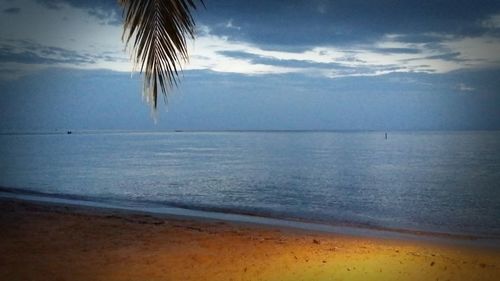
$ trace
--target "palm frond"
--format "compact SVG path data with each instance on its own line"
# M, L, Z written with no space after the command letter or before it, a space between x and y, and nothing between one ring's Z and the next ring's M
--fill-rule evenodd
M133 37L132 54L135 66L140 65L140 72L144 74L144 85L143 94L151 104L153 109L157 109L158 89L166 96L173 85L177 85L179 72L181 68L181 63L188 61L188 55L186 43L186 36L194 37L194 29L195 23L191 14L191 9L197 9L193 0L118 0L123 7L124 25L123 39L128 45Z

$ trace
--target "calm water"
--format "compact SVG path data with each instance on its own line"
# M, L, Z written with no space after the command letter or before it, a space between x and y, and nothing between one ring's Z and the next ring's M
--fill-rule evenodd
M244 213L333 224L399 228L460 233L485 234L500 236L500 132L393 132L385 141L383 132L188 132L172 133L113 133L58 135L0 135L0 186L52 193L96 197L106 200L124 200L142 204L159 204L220 211Z

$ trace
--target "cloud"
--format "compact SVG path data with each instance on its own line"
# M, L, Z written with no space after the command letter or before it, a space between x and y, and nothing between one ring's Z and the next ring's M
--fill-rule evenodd
M463 59L459 58L461 54L460 52L450 52L452 53L447 53L443 54L435 55L423 58L426 59L435 59L453 61L465 61L465 59Z
M453 38L454 36L441 33L410 33L406 34L392 34L390 35L393 40L406 43L437 43L445 41Z
M463 92L470 92L475 90L475 88L468 86L467 85L463 83L459 83L457 88L459 88L457 89Z
M309 60L291 59L281 59L274 57L270 56L266 56L249 53L242 51L218 51L217 53L227 57L246 60L254 64L262 64L279 66L295 68L327 68L325 69L340 68L346 69L350 67L344 66L339 63L329 62L331 63L323 62L317 62Z
M461 54L458 58L463 59L462 66L467 68L474 67L497 67L500 63L500 37L493 37L489 35L478 37L464 37L442 43L448 49Z
M17 52L12 52L0 50L0 62L5 63L11 63L36 64L73 64L92 63L96 63L91 59L83 56L75 55L67 57L60 57L56 58L46 57L40 55L34 52L27 51Z
M37 2L46 7L50 9L57 10L61 10L68 6L85 10L88 14L98 19L100 24L107 25L119 25L122 23L120 6L118 2L113 0L88 0L84 1L78 0L37 0Z
M411 48L405 47L407 48L401 47L399 48L374 48L371 50L378 53L395 54L418 54L422 52L422 50L417 48Z
M490 16L481 22L482 26L489 29L500 29L500 12L499 14L495 14Z
M207 70L224 73L254 75L294 73L300 75L334 78L349 76L373 76L396 72L444 73L456 70L494 67L499 65L500 39L493 30L499 4L488 0L481 5L472 6L466 1L448 1L427 3L400 1L391 1L374 4L369 1L356 2L315 0L308 1L294 0L284 2L276 1L233 1L221 0L206 3L207 8L195 12L198 34L196 40L188 43L191 57L189 64L182 65L185 70ZM98 1L54 0L19 1L23 13L10 19L0 18L1 26L16 25L16 32L6 28L0 30L0 38L19 40L3 51L1 59L5 62L22 64L63 65L81 68L100 68L127 71L132 69L121 40L121 27L112 24L121 9L115 0ZM33 44L29 47L19 43L26 39ZM403 25L392 17L404 21ZM437 11L443 12L439 17Z
M339 58L338 62L325 62L302 59L281 59L276 57L259 55L240 51L219 51L218 53L227 57L244 60L253 64L259 64L280 67L284 67L292 69L296 72L312 75L331 77L338 77L356 75L373 75L377 73L405 70L404 68L394 65L363 65L363 63L356 65L352 65L352 60L343 61L343 59Z
M239 26L237 26L233 24L233 20L231 18L225 25L226 28L231 29L241 30L241 27Z
M60 0L37 0L37 2L41 4L50 9L57 10L59 10L63 8L63 5L64 1Z
M368 44L379 40L388 34L402 34L408 40L426 42L443 39L438 35L457 37L472 37L481 36L492 31L482 23L493 15L500 14L500 2L493 0L482 0L480 4L465 0L417 1L404 0L400 1L385 0L379 1L329 1L311 0L273 1L265 0L243 1L220 0L206 3L207 9L196 13L200 23L212 27L214 34L227 37L233 40L250 42L269 49L303 46L307 48L329 44L340 46L356 44ZM226 29L223 24L230 19L241 30Z
M3 10L3 13L8 14L14 15L15 14L19 14L21 10L21 9L17 7L13 7L11 8L7 8Z
M70 3L63 1L49 1L19 0L15 3L23 12L7 17L0 17L0 45L2 49L1 60L3 64L10 63L9 69L17 67L21 72L29 72L25 65L45 67L61 66L79 68L109 69L123 71L131 71L133 66L125 49L125 45L121 40L122 27L114 25L103 24L98 14L93 14L93 10L75 6L82 5L88 1L74 1ZM0 11L9 7L8 3L0 1ZM104 10L105 5L95 0L96 8ZM117 3L113 0L112 5L118 9ZM110 8L112 2L107 2Z
M6 41L9 43L0 43L0 62L7 63L39 64L72 64L95 63L92 55L86 54L79 54L78 52L51 46L45 46L29 41Z
M28 74L35 70L50 67L62 67L60 66L75 68L101 68L105 64L129 64L129 60L123 57L121 53L111 52L94 53L90 52L81 52L54 46L50 46L44 45L27 40L3 40L0 44L0 63L2 66L0 69L0 78L5 79L18 78L24 74Z
M202 31L190 52L193 57L190 64L185 67L189 69L209 69L214 71L246 74L299 73L333 78L346 76L373 75L380 75L393 72L415 72L442 73L460 69L488 67L495 65L498 55L492 50L500 46L495 38L478 37L474 38L467 37L456 39L452 37L440 36L440 42L426 43L411 43L399 40L405 36L397 34L389 34L370 44L356 44L348 48L333 45L315 46L298 51L276 50L270 50L258 44L235 40L227 37L218 35L208 26L201 26ZM265 68L265 71L255 71L255 67Z

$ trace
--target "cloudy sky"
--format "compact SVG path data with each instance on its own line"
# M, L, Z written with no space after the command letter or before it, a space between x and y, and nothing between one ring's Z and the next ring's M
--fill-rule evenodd
M194 12L197 25L197 39L189 42L190 62L185 64L180 86L168 97L168 105L160 109L158 123L153 122L148 105L142 101L140 75L132 74L133 66L121 38L122 30L121 10L116 0L0 0L0 131L77 129L192 129L207 130L230 129L322 129L347 130L500 129L500 1L412 1L398 0L363 1L289 0L285 1L259 0L248 1L226 0L205 0L206 7Z

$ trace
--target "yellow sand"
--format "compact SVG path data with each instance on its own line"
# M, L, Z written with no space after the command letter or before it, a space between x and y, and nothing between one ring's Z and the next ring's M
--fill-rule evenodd
M420 242L343 236L339 235L311 233L220 222L193 220L169 219L140 215L135 215L106 211L43 205L17 201L0 200L0 280L72 280L131 280L135 281L174 280L267 280L271 281L306 280L500 280L500 251L457 246L449 246Z

